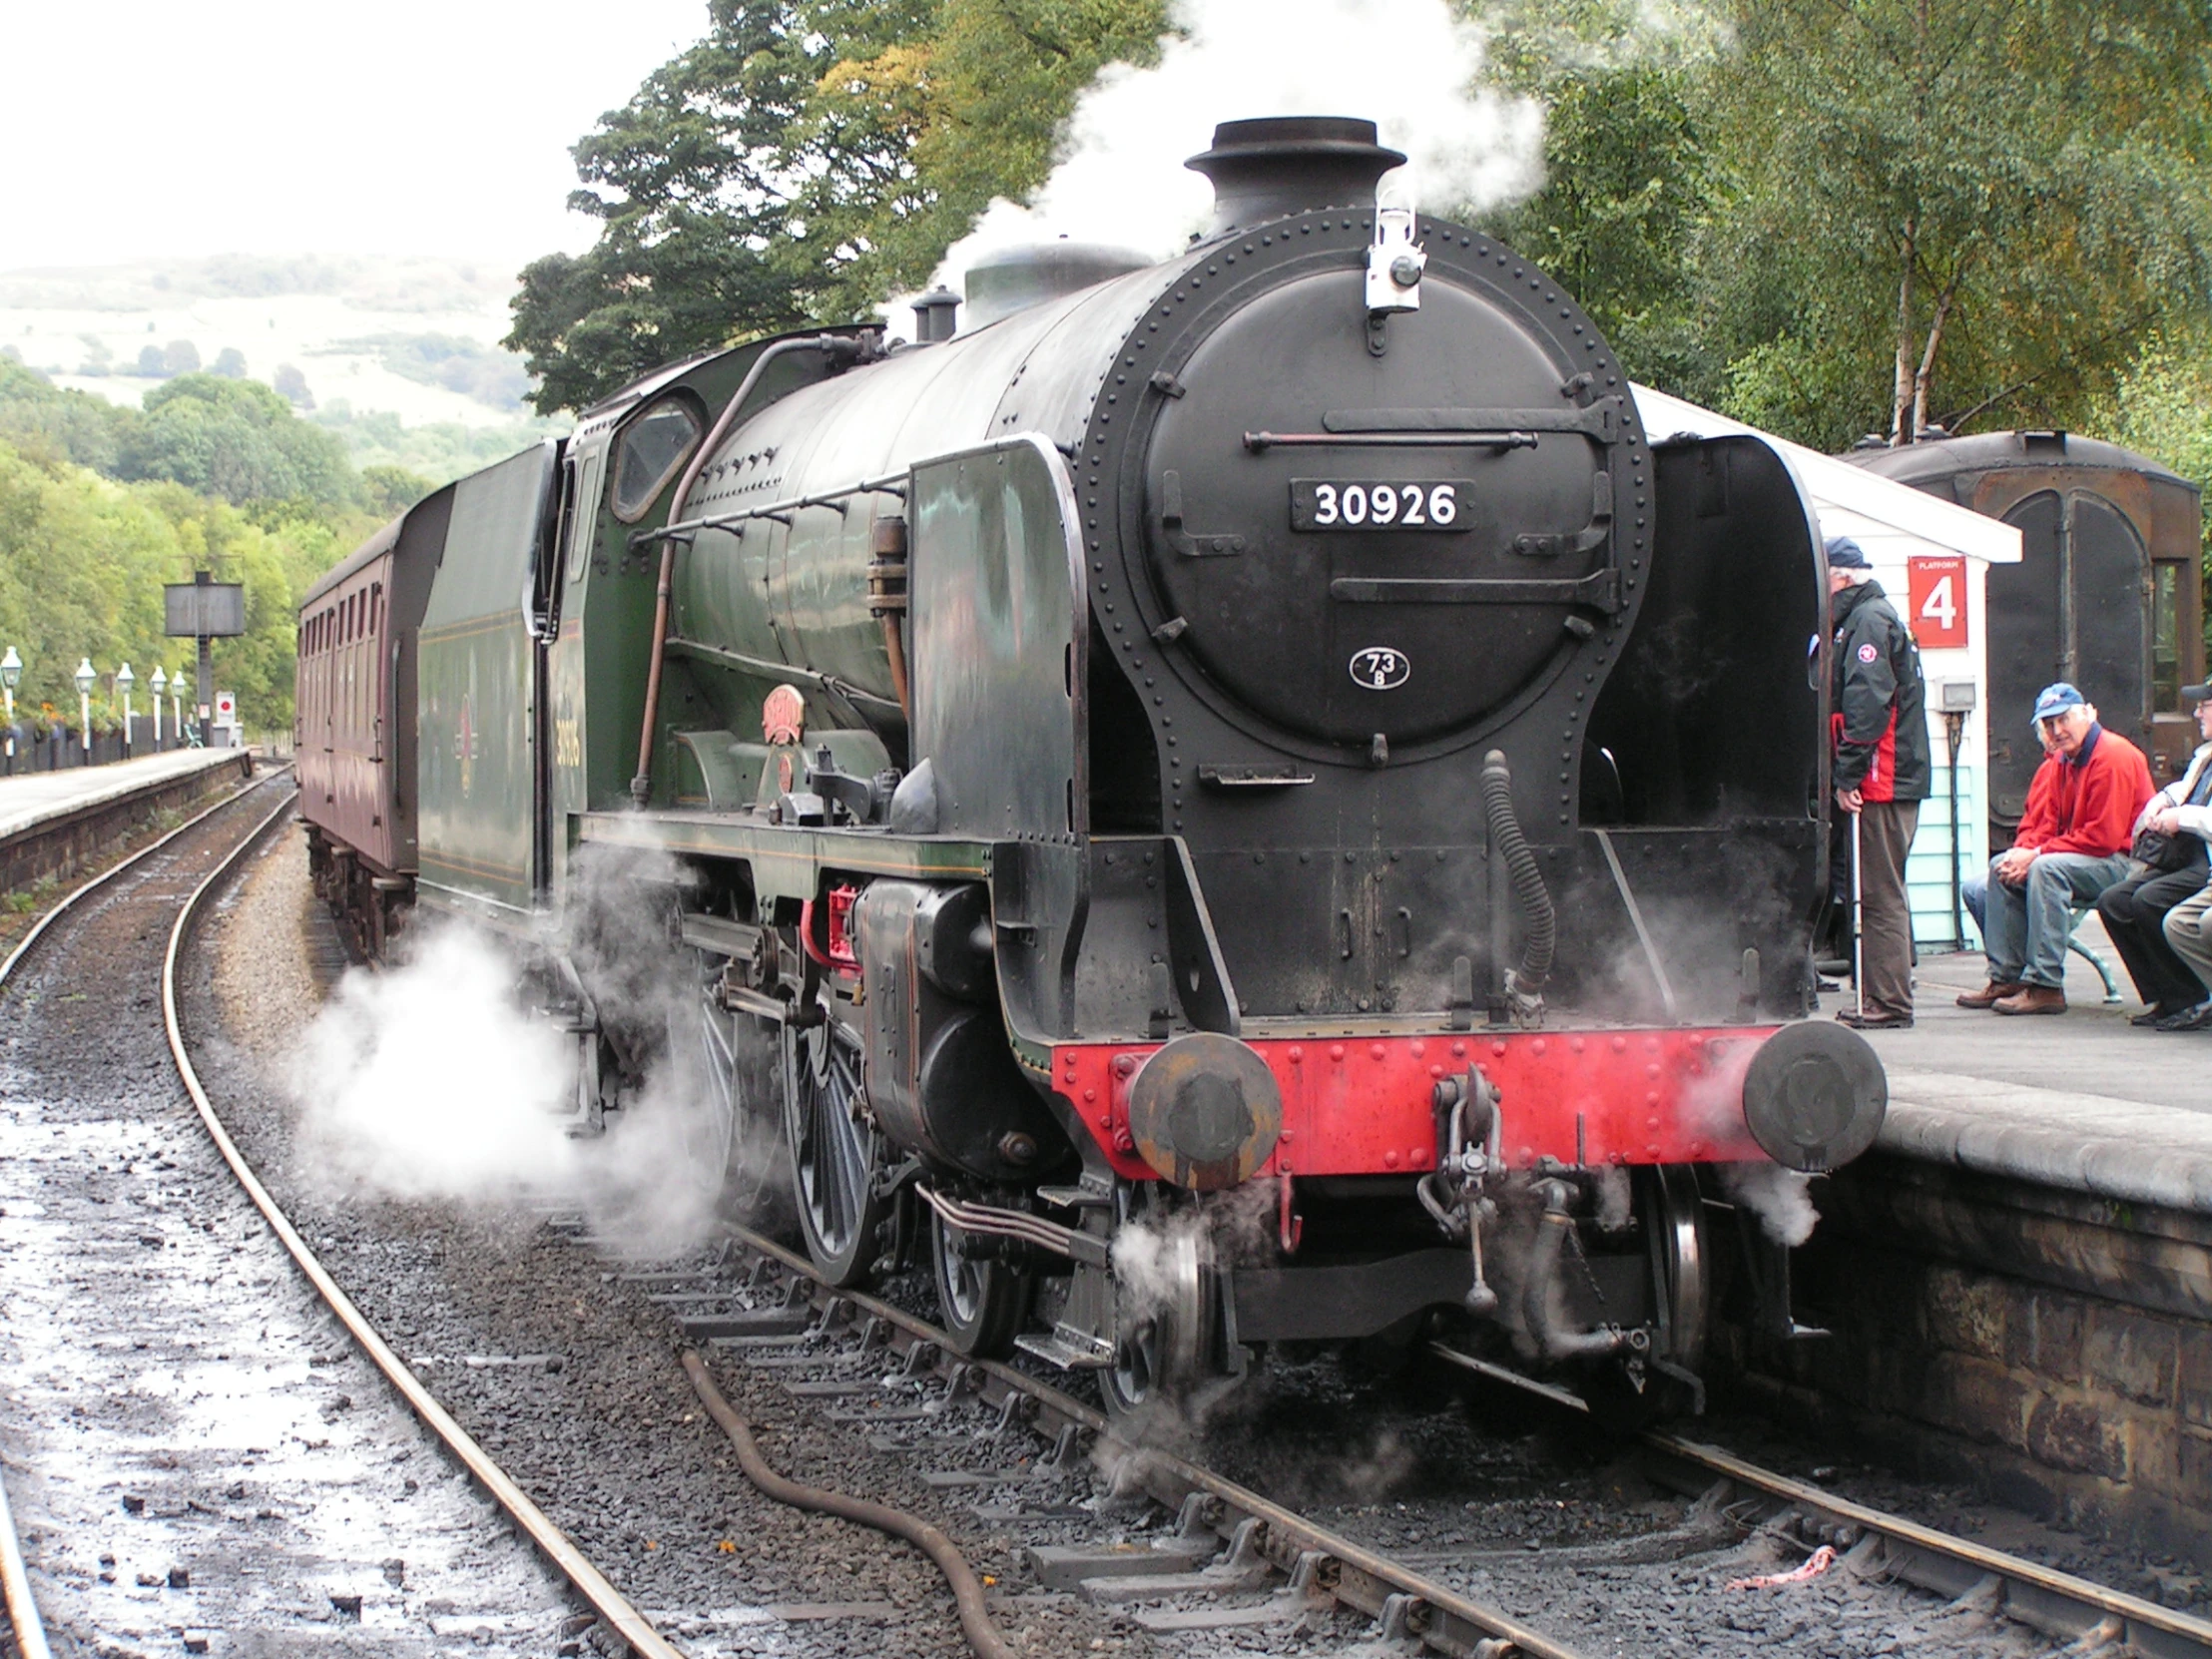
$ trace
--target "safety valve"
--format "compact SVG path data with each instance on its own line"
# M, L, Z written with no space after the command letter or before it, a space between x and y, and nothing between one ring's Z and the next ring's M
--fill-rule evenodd
M1378 208L1374 243L1369 250L1366 276L1366 305L1371 314L1418 310L1420 303L1419 284L1426 261L1425 251L1414 241L1415 213L1408 208Z

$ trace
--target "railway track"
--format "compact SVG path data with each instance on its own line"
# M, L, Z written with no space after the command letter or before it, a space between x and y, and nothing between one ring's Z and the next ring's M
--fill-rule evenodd
M1975 1610L2003 1617L2089 1652L2108 1650L2162 1659L2203 1659L2212 1653L2212 1623L1846 1497L1764 1467L1725 1449L1675 1434L1649 1430L1641 1435L1642 1465L1663 1483L1732 1507L1743 1528L1797 1543L1810 1561L1825 1551L1837 1566L1862 1576L1897 1579ZM1584 1401L1439 1343L1429 1344L1429 1355L1449 1366L1546 1399L1563 1411L1587 1414Z
M606 1262L604 1280L659 1305L693 1347L722 1364L782 1378L795 1397L828 1410L882 1455L921 1464L921 1485L977 1501L978 1512L1017 1531L1053 1539L1027 1549L1028 1596L1079 1596L1178 1652L1215 1639L1247 1647L1294 1636L1303 1650L1367 1647L1378 1639L1441 1654L1567 1659L1579 1649L1451 1583L1435 1564L1454 1552L1380 1549L1185 1457L1116 1444L1101 1413L1064 1390L1007 1366L961 1359L930 1322L881 1298L831 1290L775 1240L735 1230L709 1260ZM2212 1625L1846 1500L1686 1439L1647 1436L1641 1459L1653 1476L1728 1518L1730 1543L1757 1533L1782 1553L1833 1550L1848 1575L1893 1579L2080 1645L2155 1655L2212 1654ZM178 963L197 918L233 868L284 813L287 802L262 818L182 901L168 930L161 999L168 1042L204 1126L272 1231L382 1374L622 1642L657 1659L679 1653L467 1434L353 1305L245 1160L200 1079L179 1013ZM0 1540L0 1575L22 1653L38 1659L44 1640L11 1526ZM134 858L73 895L45 926L139 861ZM1478 1361L1441 1349L1438 1361L1495 1375ZM37 941L34 934L0 972L0 984ZM232 802L178 830L184 836Z

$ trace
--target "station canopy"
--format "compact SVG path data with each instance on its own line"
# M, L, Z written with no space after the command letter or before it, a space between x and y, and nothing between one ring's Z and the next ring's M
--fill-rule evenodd
M1783 455L1816 505L1822 537L1848 536L1858 541L1876 567L1901 569L1909 558L1960 554L1985 563L2015 564L2021 557L2021 536L2013 527L1869 471L1850 462L1767 433L1683 399L1640 385L1632 387L1647 435L1654 444L1681 432L1703 437L1749 435L1760 437Z

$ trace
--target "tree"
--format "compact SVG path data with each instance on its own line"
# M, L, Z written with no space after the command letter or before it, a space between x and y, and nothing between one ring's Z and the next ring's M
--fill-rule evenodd
M219 353L209 372L228 378L244 378L248 371L247 359L242 351L235 347L226 346Z
M237 505L261 498L298 499L326 506L348 505L358 500L358 486L341 438L294 417L290 405L273 389L253 380L230 380L203 373L180 376L147 393L143 420L120 439L117 471L126 478L174 481Z
M282 363L277 366L273 377L273 389L291 405L302 410L311 410L316 406L302 373L294 364Z
M1543 268L1574 294L1636 377L1679 385L1697 377L1705 363L1693 306L1693 256L1698 233L1710 209L1716 179L1700 111L1716 43L1703 28L1654 28L1651 8L1621 0L1498 0L1478 11L1490 35L1492 69L1510 87L1544 105L1544 184L1533 196L1483 217L1482 228Z
M2209 30L2202 10L2174 0L2127 5L2028 0L1731 0L1725 9L1734 44L1704 82L1723 180L1702 242L1700 283L1725 364L1715 391L1740 414L1832 448L1879 420L1893 442L1909 442L1930 422L2046 419L2110 383L2146 329L2201 308L2212 262L2212 225L2201 168Z
M170 343L161 355L164 375L172 376L198 372L202 366L202 361L196 345L191 340L177 340Z
M636 96L575 147L582 182L570 205L604 221L598 244L583 257L548 256L523 271L508 344L542 381L533 401L541 411L581 407L660 362L779 329L868 317L887 292L917 286L994 196L1024 196L1044 180L1058 123L1103 62L1151 54L1167 22L1164 0L712 0L709 37L651 76Z
M381 519L387 519L405 511L428 495L436 486L429 480L395 465L372 465L362 468L361 479L365 506L369 512Z
M542 382L532 401L543 412L583 406L658 363L756 333L794 326L806 315L770 251L786 236L796 181L785 172L788 132L821 73L836 56L825 37L809 31L818 14L845 8L759 0L711 0L708 37L651 75L627 106L609 113L573 150L583 188L570 196L570 207L603 222L597 245L581 258L551 255L524 268L507 344Z
M160 347L150 344L141 348L137 364L137 375L150 378L166 378L168 373L164 353Z

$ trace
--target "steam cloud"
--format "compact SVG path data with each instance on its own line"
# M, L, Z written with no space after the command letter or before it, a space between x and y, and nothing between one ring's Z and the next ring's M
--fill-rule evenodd
M597 1233L643 1255L679 1254L706 1239L717 1220L726 1170L748 1191L774 1172L775 1149L761 1144L760 1126L719 1121L694 1043L669 1042L599 1138L572 1140L578 1074L576 1037L523 996L520 965L500 943L461 924L425 926L397 966L346 974L306 1034L289 1078L303 1155L339 1191L413 1201L501 1204L527 1196L582 1207ZM696 998L662 929L663 907L638 901L639 887L587 874L572 955L590 983L602 1017L631 1029L688 1032L697 1018Z
M1720 1166L1723 1186L1731 1199L1756 1214L1769 1237L1779 1244L1792 1247L1803 1245L1811 1237L1819 1217L1810 1195L1810 1176L1773 1164L1740 1163Z
M1030 206L995 200L971 233L948 252L936 279L955 288L976 259L1007 247L1063 237L1125 246L1156 260L1174 253L1208 218L1212 187L1182 164L1208 146L1217 121L1308 114L1375 118L1382 142L1407 154L1407 164L1384 178L1379 194L1396 204L1454 211L1488 208L1531 191L1539 181L1542 121L1537 104L1477 87L1485 56L1482 32L1440 0L1177 0L1172 14L1180 32L1163 38L1161 61L1149 70L1109 64L1081 97L1061 136L1061 160Z

